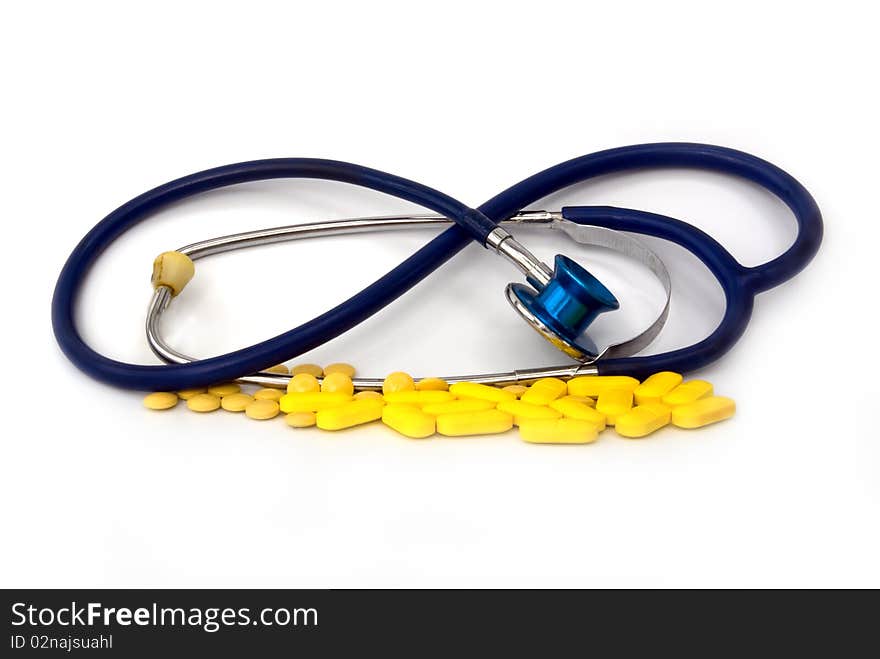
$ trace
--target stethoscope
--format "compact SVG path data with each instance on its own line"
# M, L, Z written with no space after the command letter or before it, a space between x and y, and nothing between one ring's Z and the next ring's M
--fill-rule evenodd
M472 381L494 384L526 382L542 377L627 374L641 379L659 371L691 372L725 355L748 325L755 295L778 285L801 271L819 249L823 228L820 210L807 190L783 170L750 154L717 146L685 143L663 143L622 147L587 155L556 165L517 184L475 209L426 186L372 169L337 161L295 158L252 161L215 168L180 178L136 197L107 216L80 241L61 271L52 301L52 318L56 340L69 359L87 374L112 385L139 390L183 390L236 379L265 386L284 386L289 377L263 370L314 349L359 324L411 288L473 240L505 258L524 274L527 284L508 284L506 298L529 325L573 360L574 364L485 374L445 376L447 382ZM389 272L346 301L298 327L256 345L212 358L196 360L169 346L160 333L160 319L174 296L166 285L155 288L145 323L149 345L165 365L137 365L112 360L91 349L82 339L74 321L75 300L86 273L101 253L121 234L156 211L186 197L229 185L276 178L312 178L345 182L377 190L423 206L436 214L336 220L261 230L210 239L178 249L192 261L231 250L314 237L450 224L449 228ZM559 212L521 210L555 191L596 176L629 170L660 167L695 168L737 175L761 185L786 203L795 216L799 230L793 243L782 255L755 267L744 267L707 233L674 218L638 210L598 206L565 207ZM599 350L585 331L597 315L619 308L614 294L577 262L558 254L552 268L538 259L506 230L520 223L560 231L577 242L617 250L647 266L665 288L666 301L659 316L637 336ZM686 348L645 356L633 356L649 345L662 328L668 314L671 286L668 272L659 257L638 240L622 232L650 235L677 243L701 260L721 285L727 305L720 324L708 337ZM354 386L364 389L381 387L382 379L357 378Z

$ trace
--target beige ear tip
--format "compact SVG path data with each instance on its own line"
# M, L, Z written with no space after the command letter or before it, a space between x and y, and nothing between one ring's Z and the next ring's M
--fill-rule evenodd
M192 278L195 272L194 262L186 255L180 252L171 251L162 253L154 259L151 281L153 287L166 286L171 290L172 296L177 296Z

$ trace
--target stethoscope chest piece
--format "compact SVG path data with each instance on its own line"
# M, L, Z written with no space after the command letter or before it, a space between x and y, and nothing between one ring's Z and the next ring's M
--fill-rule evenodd
M543 286L533 280L529 281L535 288L521 284L508 284L506 291L507 299L520 316L534 329L548 341L571 357L580 361L593 361L599 357L599 348L584 332L600 313L618 309L620 305L614 295L594 276L573 260L563 255L556 255L553 277Z

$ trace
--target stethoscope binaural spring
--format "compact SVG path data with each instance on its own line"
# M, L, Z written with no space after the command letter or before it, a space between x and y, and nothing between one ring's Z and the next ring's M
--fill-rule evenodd
M570 365L490 374L447 377L450 381L465 380L499 384L552 376L565 378L586 374L625 374L640 377L659 371L689 372L721 357L741 336L749 320L755 295L793 277L813 258L822 240L822 219L815 201L795 179L774 165L749 154L717 146L683 143L637 145L608 150L566 161L518 183L476 209L412 181L348 163L300 158L254 161L220 167L178 179L138 196L109 215L88 233L71 254L58 279L52 305L53 326L59 345L72 362L91 376L119 387L146 390L180 390L236 379L282 387L286 376L261 371L307 352L357 325L416 284L465 246L471 238L505 258L524 274L527 284L510 284L505 291L510 304L536 330L576 362ZM455 223L387 274L345 302L294 329L256 345L216 357L194 361L165 344L159 331L159 319L176 291L158 285L148 312L147 331L150 346L167 365L155 366L128 364L110 359L92 350L81 338L74 322L75 299L86 273L99 254L122 233L161 208L186 197L228 185L271 178L313 178L340 181L368 187L422 205L437 215L359 218L264 230L213 239L177 250L191 260L222 251L305 237ZM733 174L762 185L785 202L795 215L799 233L784 254L756 267L743 267L715 240L692 225L672 218L638 210L598 206L567 207L556 213L522 210L561 188L607 173L658 167L688 167ZM577 262L558 254L552 267L541 262L505 229L506 224L536 224L563 231L574 240L619 250L648 266L664 287L668 298L659 317L639 336L599 351L585 331L598 314L614 310L619 305L612 292ZM721 323L708 337L689 347L654 355L632 356L647 346L664 325L671 291L668 274L660 259L638 241L620 231L655 236L682 245L700 259L720 282L727 303ZM359 388L376 388L382 381L365 378L354 382Z

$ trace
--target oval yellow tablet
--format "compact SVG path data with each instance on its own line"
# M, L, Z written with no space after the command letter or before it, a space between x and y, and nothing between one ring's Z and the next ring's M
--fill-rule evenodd
M567 386L565 382L557 378L542 378L533 383L520 397L520 401L537 405L546 405L567 393Z
M442 414L449 414L484 411L495 408L496 403L487 400L475 399L461 399L440 403L427 404L422 407L422 411L428 414L436 416Z
M319 429L334 431L348 428L381 419L385 405L376 399L362 399L357 401L353 400L340 406L321 410L316 413L316 424Z
M442 379L434 377L430 377L422 379L415 383L415 388L420 391L447 391L449 387L448 383Z
M287 365L282 363L265 369L266 372L287 375L291 372L290 371Z
M516 400L516 396L511 392L502 390L492 386L469 382L462 382L451 385L449 391L459 398L471 398L490 401L497 403L504 401Z
M296 428L303 428L315 426L316 422L316 415L312 412L298 412L287 414L284 421L290 426Z
M595 399L585 396L577 396L569 394L557 400L573 400L582 403L591 407L595 407Z
M253 400L245 409L246 416L252 419L259 420L266 420L271 419L278 415L280 410L278 402L274 400L263 399Z
M219 409L221 402L221 398L220 397L210 393L201 393L189 398L186 402L189 409L195 412L211 412Z
M225 383L223 384L219 384L208 388L208 393L221 397L241 392L240 384L232 383Z
M354 377L356 370L353 365L346 363L334 363L328 365L323 368L324 375L329 375L333 373L342 373L350 378Z
M670 408L662 404L654 403L646 403L634 407L629 411L617 417L615 425L616 432L623 437L632 438L642 438L667 425L670 421L671 413Z
M321 382L321 391L329 393L338 392L345 393L351 397L354 393L354 386L351 377L341 372L336 372L325 375Z
M222 397L221 402L221 406L224 410L232 412L243 412L248 405L253 401L253 397L246 393L241 392Z
M406 437L420 439L428 437L434 434L436 430L435 418L416 407L405 404L388 404L383 408L381 417L384 424Z
M393 372L384 379L382 390L383 394L400 391L409 391L415 389L415 384L412 377L408 374L404 372Z
M569 380L567 387L569 394L578 396L597 397L605 390L614 389L619 389L632 391L640 384L637 379L627 376L580 376Z
M445 436L462 436L504 433L513 426L513 416L495 409L491 409L483 411L468 413L442 414L436 417L436 431Z
M507 391L514 394L518 398L522 396L529 388L523 385L513 384L515 385L509 385L502 387L502 391Z
M153 410L164 410L172 408L177 405L179 398L176 393L166 392L153 392L144 397L143 403L146 408Z
M321 366L316 364L306 363L308 364L302 364L294 365L290 371L292 375L297 375L301 373L305 373L313 376L317 378L323 376L323 370Z
M531 404L522 400L514 400L512 401L503 401L496 406L498 410L512 415L514 425L520 425L524 420L533 419L557 419L563 416L560 412L547 406Z
M593 424L600 433L606 426L606 416L591 406L572 396L567 396L551 402L549 406L553 409L561 413L564 417L588 422Z
M430 390L424 391L412 390L414 391L399 391L389 392L384 395L385 401L390 404L407 404L419 406L447 402L455 400L455 395L448 391L434 391Z
M614 425L617 417L627 412L632 408L633 396L632 390L616 389L608 389L599 394L596 404L596 411L604 415L607 425Z
M669 406L673 407L693 402L702 398L713 395L713 385L705 380L690 380L679 385L662 398L662 403Z
M585 444L594 442L597 438L599 431L593 423L573 418L562 418L558 419L533 419L527 420L519 426L520 438L527 442L545 444Z
M287 389L287 393L300 392L317 392L321 390L321 384L315 376L309 373L299 373L292 376L288 382Z
M352 400L352 396L348 395L343 392L294 392L285 394L279 401L280 410L285 413L306 412L316 412L322 410L340 406Z
M356 400L367 399L373 399L382 400L384 403L384 398L382 394L376 391L369 390L365 390L354 394L353 398Z
M264 388L257 391L253 394L253 398L257 400L271 400L278 401L284 394L283 390L272 388Z
M663 397L681 384L683 378L681 374L669 371L664 371L653 374L633 390L634 399L637 405L652 403L660 403Z
M711 396L683 405L677 406L672 409L671 421L674 425L681 428L698 428L729 418L735 414L736 408L735 402L730 398L719 396Z
M189 389L178 391L177 394L179 398L185 401L199 394L208 392L206 388L196 388L194 389Z

